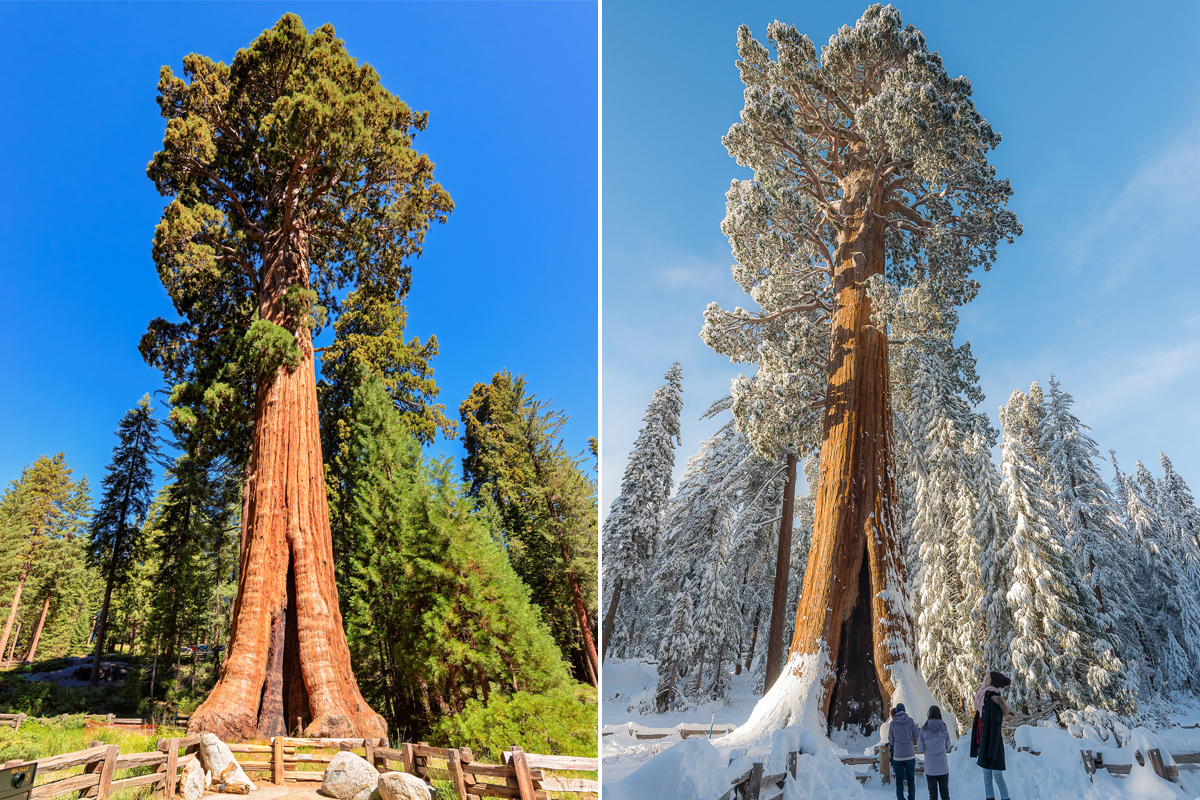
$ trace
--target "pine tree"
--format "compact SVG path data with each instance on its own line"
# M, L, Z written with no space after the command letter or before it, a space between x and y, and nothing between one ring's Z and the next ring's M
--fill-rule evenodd
M914 540L919 546L920 571L913 580L915 585L918 644L924 672L934 695L948 700L966 695L976 677L971 665L960 662L960 636L967 599L959 559L961 525L970 511L960 512L960 505L966 500L959 489L966 481L965 451L955 418L954 402L944 370L936 357L931 357L917 369L911 427L920 466L913 505L915 514L913 522Z
M1013 527L1008 550L1011 583L1006 598L1016 630L1008 649L1014 675L1013 697L1018 708L1029 711L1050 707L1081 706L1088 702L1125 711L1131 699L1120 684L1118 673L1124 665L1095 648L1100 639L1095 598L1085 586L1067 550L1067 536L1043 490L1040 477L1024 447L1032 438L1021 411L1028 408L1028 397L1015 391L1009 405L1000 411L1004 434L1002 453L1003 492Z
M693 659L697 645L694 624L694 607L689 592L681 590L675 596L671 609L669 626L658 650L658 672L659 678L654 697L655 706L659 713L681 706L683 695L680 684L685 677Z
M469 483L471 496L482 502L489 498L498 511L505 545L516 573L531 590L532 601L539 606L566 658L574 664L577 677L598 686L599 662L595 646L598 519L595 482L580 469L581 459L568 453L560 435L568 417L525 391L524 377L514 377L507 370L496 374L490 384L476 384L468 398L459 406L467 455L463 460L463 478Z
M60 453L52 457L44 455L25 467L19 480L11 484L4 499L24 522L24 535L18 560L21 565L13 592L9 615L0 638L0 654L6 651L13 624L17 617L24 591L29 580L41 578L41 587L35 598L38 608L34 611L37 621L26 629L32 631L25 660L34 658L57 587L46 577L52 574L62 555L71 556L74 551L60 542L76 542L90 513L90 491L86 476L78 481L71 480L72 469L68 467L64 454Z
M490 693L543 692L565 685L567 678L561 656L497 541L490 535L488 519L470 513L469 503L450 474L449 462L427 462L379 376L367 376L355 394L350 414L351 428L347 443L355 492L349 524L359 545L350 555L353 579L346 622L357 676L369 699L387 712L389 724L402 738L421 738L441 717L461 713L468 698L486 703Z
M89 562L105 574L105 592L95 630L95 650L89 684L94 687L99 681L100 660L104 656L112 595L118 580L122 582L142 547L143 532L142 527L152 497L153 463L158 455L157 422L153 416L149 395L145 395L136 408L125 412L117 432L118 442L102 483L103 495L90 528Z
M1153 479L1139 460L1135 472L1140 479L1118 473L1118 480L1123 484L1122 491L1127 500L1126 522L1129 532L1143 554L1136 575L1143 646L1147 653L1150 668L1161 672L1162 682L1155 683L1153 670L1150 677L1151 688L1157 692L1197 688L1194 675L1200 664L1197 655L1197 645L1200 641L1200 605L1171 546L1169 535L1146 493L1146 488L1157 489Z
M340 602L344 614L348 608L344 594L349 585L349 557L353 547L346 521L352 512L355 487L348 480L353 468L349 461L350 405L364 373L380 375L406 428L423 444L432 444L439 432L448 439L456 437L457 423L446 418L444 405L434 403L440 391L433 377L432 359L438 355L438 341L433 335L424 343L415 337L405 342L406 309L402 303L367 287L350 292L341 305L341 314L333 324L336 336L333 343L321 350L321 379L317 385L327 498L330 510L333 555Z
M1067 533L1069 548L1081 576L1095 598L1102 632L1120 654L1129 657L1141 651L1135 630L1126 617L1136 606L1128 565L1134 555L1127 546L1128 541L1116 503L1096 464L1099 454L1098 446L1085 431L1089 430L1071 412L1073 399L1052 376L1049 383L1050 395L1040 422L1039 448L1044 454L1043 471L1049 496L1056 506L1058 518Z
M680 415L683 407L680 363L675 362L665 375L666 383L655 392L643 417L644 422L629 456L622 482L621 492L612 504L604 525L604 590L609 596L603 626L602 659L607 655L622 591L634 589L645 576L645 569L660 543L673 480L675 448L680 442Z
M220 454L248 467L243 531L244 559L229 656L218 684L190 721L191 731L207 730L231 739L252 738L280 728L285 695L305 696L310 705L301 715L308 736L383 736L385 720L367 706L353 681L332 571L332 546L322 467L312 339L330 315L337 317L341 289L366 287L394 303L410 290L411 260L420 254L427 228L446 219L454 204L433 177L433 162L412 148L413 135L425 128L428 115L415 112L384 88L376 71L352 58L330 24L309 33L295 14L287 14L225 64L194 53L185 57L183 79L166 67L160 71L158 106L167 122L162 147L148 167L148 175L168 203L154 235L153 259L180 321L153 319L139 347L148 364L161 368L172 390L172 420L188 429L187 452L210 460ZM301 648L286 682L266 667L273 641ZM268 684L274 695L248 703Z

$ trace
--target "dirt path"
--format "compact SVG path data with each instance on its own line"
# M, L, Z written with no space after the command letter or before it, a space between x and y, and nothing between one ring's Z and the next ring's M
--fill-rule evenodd
M329 800L325 796L318 793L320 784L315 782L306 785L298 784L286 784L279 786L269 783L259 782L255 791L246 796L251 800L319 800ZM224 795L208 792L205 797L226 797L232 799L237 796Z

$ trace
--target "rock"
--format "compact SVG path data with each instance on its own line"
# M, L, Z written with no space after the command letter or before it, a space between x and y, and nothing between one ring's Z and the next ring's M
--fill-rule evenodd
M211 786L213 791L236 794L246 794L256 788L236 761L227 745L214 734L204 733L201 737L199 756L204 765L211 773Z
M417 776L401 772L389 772L380 776L378 784L378 792L381 800L431 800L435 795L436 790Z
M322 793L343 800L369 800L379 781L380 776L375 767L361 757L347 751L342 751L333 757L325 771L321 787Z
M184 768L182 772L178 790L179 795L185 800L199 800L203 797L205 790L205 771L198 761L191 761Z

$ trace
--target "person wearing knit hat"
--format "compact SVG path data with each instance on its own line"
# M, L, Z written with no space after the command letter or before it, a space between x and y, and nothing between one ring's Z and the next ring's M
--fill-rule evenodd
M1000 691L1011 684L1010 678L997 671L992 671L988 675L975 698L976 715L972 730L970 754L984 771L984 786L986 800L995 800L994 790L999 788L1000 800L1009 800L1008 790L1004 779L1005 761L1004 745L1002 737L1002 720L1009 711Z
M903 787L906 779L908 784L908 800L915 800L915 777L916 757L915 744L918 738L919 730L915 721L907 714L903 703L898 703L893 710L893 715L888 734L888 742L891 753L891 759L895 774L897 800L904 800Z

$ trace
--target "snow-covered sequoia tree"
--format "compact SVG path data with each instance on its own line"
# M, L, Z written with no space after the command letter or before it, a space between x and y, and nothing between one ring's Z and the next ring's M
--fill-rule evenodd
M777 389L790 392L794 413L820 410L820 473L811 546L788 663L783 674L731 741L750 741L787 724L840 727L903 699L920 714L931 698L918 670L897 511L887 336L873 321L867 281L880 274L900 286L922 281L939 301L951 306L971 300L979 289L970 272L993 264L998 244L1021 232L1014 214L1004 208L1012 189L986 161L1000 138L974 108L969 80L950 77L919 31L903 24L896 9L873 4L853 28L843 27L820 52L806 36L778 21L767 28L777 58L743 26L738 41L745 107L723 142L740 165L753 169L753 179L732 182L723 227L736 257L735 276L762 311L707 309L703 337L719 353L750 353L766 339L793 341L804 352L805 376ZM799 330L794 336L763 334L786 324Z
M644 415L644 424L638 435L626 466L620 495L614 500L604 524L603 535L604 592L607 600L602 632L602 661L607 655L623 589L636 584L644 577L644 571L659 545L671 489L676 447L680 437L680 415L683 407L681 365L676 361L666 373L666 383L656 390Z

